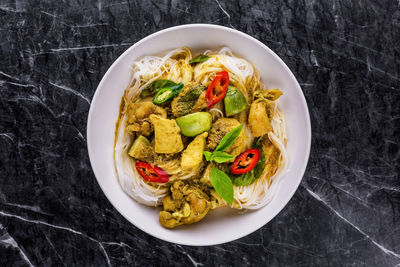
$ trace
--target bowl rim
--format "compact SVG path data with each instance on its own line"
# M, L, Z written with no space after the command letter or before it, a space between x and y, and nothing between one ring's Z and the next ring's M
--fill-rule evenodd
M251 234L258 230L276 217L290 201L297 190L304 176L304 174L308 164L311 147L311 140L312 136L310 115L304 94L297 80L292 72L282 59L272 50L262 42L251 36L238 30L219 25L200 23L196 23L192 24L186 24L170 27L153 33L141 39L132 45L117 58L111 65L103 76L97 87L92 99L88 115L86 132L87 142L86 141L90 164L96 180L105 196L116 210L128 221L143 232L151 236L173 244L192 246L207 246L223 244L242 238ZM295 87L301 94L301 101L300 103L306 111L306 126L307 138L305 139L307 150L304 155L304 160L299 173L301 177L295 184L286 201L283 201L283 205L271 213L271 218L268 222L263 221L253 226L251 230L243 234L227 238L218 242L208 242L206 241L202 244L194 244L190 242L174 241L169 240L161 236L156 236L141 227L137 226L132 220L125 215L107 192L100 182L97 171L93 167L93 161L94 161L89 143L90 137L92 133L91 129L93 112L93 107L99 95L99 90L108 78L112 69L129 53L142 43L147 41L147 40L168 32L187 28L207 28L227 31L239 35L256 43L269 52L284 68L295 83Z

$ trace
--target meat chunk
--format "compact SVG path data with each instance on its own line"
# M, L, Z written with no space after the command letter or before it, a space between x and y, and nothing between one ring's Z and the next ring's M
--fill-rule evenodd
M283 93L278 89L271 89L267 90L259 90L254 92L254 97L255 99L264 100L274 101L278 99Z
M278 165L280 154L281 153L279 149L271 142L268 136L269 135L266 135L262 137L262 148L265 155L266 163L265 162L264 172L269 182L269 178L273 176L277 170L279 166Z
M159 213L159 220L161 225L167 228L172 228L184 224L191 224L199 221L205 217L211 207L210 197L198 187L199 186L187 184L181 181L175 181L170 189L172 193L163 199L163 206L164 210Z
M150 120L154 127L155 135L155 152L165 154L174 154L179 152L183 150L184 146L182 140L179 127L174 120L166 119L156 115L150 115Z
M203 160L203 155L202 153L205 147L206 139L209 133L205 132L195 137L195 139L190 143L182 154L181 161L181 167L183 171L191 171L195 170L199 167Z
M211 150L215 149L225 135L232 130L240 125L239 121L235 119L231 118L219 118L213 125L210 131L207 141L207 147ZM244 128L236 140L225 152L235 157L239 155L243 151L245 137Z
M269 90L259 90L254 93L254 102L251 104L248 119L248 125L251 132L254 137L259 137L264 135L273 130L270 121L272 118L272 114L271 109L272 111L274 105L273 101L277 100L283 93L277 89L273 89Z
M210 162L205 169L200 179L200 182L206 185L211 187L212 186L210 178L211 168L212 170L212 165Z
M248 119L248 125L251 132L254 137L257 137L262 136L266 134L270 131L272 131L272 127L270 123L270 120L267 113L266 104L264 101L256 101L251 104Z
M192 109L196 104L199 98L205 89L206 87L201 84L199 84L192 82L188 82L184 87L177 97L175 97L171 103L171 109L174 116L175 117L180 117L188 114L192 112ZM201 106L201 103L199 103L197 109Z
M206 96L206 91L203 91L197 100L195 104L192 109L192 112L198 112L203 110L207 108L206 99L205 94Z
M135 132L146 137L151 135L153 132L153 127L150 121L149 116L153 114L157 115L163 118L167 118L167 112L162 108L153 104L151 101L145 101L147 102L132 103L128 103L127 110L127 114L128 118L127 122L126 131L129 133L133 133Z

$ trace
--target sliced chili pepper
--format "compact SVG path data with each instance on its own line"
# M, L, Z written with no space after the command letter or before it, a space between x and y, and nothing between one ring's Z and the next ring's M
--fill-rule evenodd
M230 169L231 173L236 174L240 174L248 172L252 170L257 164L259 160L261 155L261 151L260 150L256 148L251 148L253 149L249 149L242 153L238 156L230 167Z
M172 89L170 88L162 88L162 89L158 91L153 100L153 103L158 105L164 103L168 101L174 97L174 93Z
M153 103L157 105L160 105L171 100L180 93L180 92L183 87L183 83L180 83L169 87L161 88L156 94L153 99Z
M229 84L229 75L227 71L223 71L219 73L218 73L211 83L207 89L206 94L206 103L208 108L212 107L224 98L227 92Z
M167 173L162 169L160 167L143 162L139 161L137 161L135 165L136 168L139 173L142 177L144 179L151 182L161 183L165 183L169 181L169 177Z

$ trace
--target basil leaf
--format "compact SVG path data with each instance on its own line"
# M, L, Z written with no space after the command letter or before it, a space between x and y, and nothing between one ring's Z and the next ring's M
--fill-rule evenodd
M203 155L204 155L207 161L211 161L212 159L212 153L207 151L203 151Z
M242 125L239 125L239 126L235 128L225 135L220 142L216 148L216 151L224 151L230 146L233 144L240 134L242 129Z
M166 79L161 79L159 80L154 81L145 87L142 91L140 95L140 97L147 97L156 94L161 88L174 86L178 84Z
M259 138L254 141L253 146L254 148L258 148L261 152L261 155L259 160L256 166L250 171L249 172L238 175L237 175L230 173L230 176L234 185L241 186L246 186L251 184L255 182L261 175L265 167L266 160L265 155L262 149L262 147L261 138Z
M189 64L194 64L204 62L208 60L209 58L209 56L205 55L203 55L201 54L190 60L189 59Z
M210 179L212 184L214 188L218 194L220 196L226 201L231 204L232 204L233 200L233 196L234 194L232 182L230 178L225 173L214 167L212 167L210 175Z
M216 162L219 163L223 163L235 158L235 157L227 153L220 151L215 151L212 155L211 159Z

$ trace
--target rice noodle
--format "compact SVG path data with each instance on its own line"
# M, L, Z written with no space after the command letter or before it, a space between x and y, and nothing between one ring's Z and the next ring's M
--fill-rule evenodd
M206 61L198 64L194 67L190 66L189 61L192 57L190 50L185 47L172 50L162 57L154 56L146 56L134 62L131 68L132 72L132 77L124 95L123 101L135 101L145 86L158 79L168 79L173 81L186 83L192 81L208 85L217 73L225 69L229 72L230 83L239 89L249 101L256 89L265 89L264 85L260 80L259 74L252 64L244 59L235 56L229 48L225 47L217 51L207 50L203 53L211 57ZM280 150L278 168L274 175L268 179L266 170L255 183L248 186L234 186L234 202L232 207L239 209L258 209L268 204L276 193L280 182L287 170L288 160L286 149L287 137L285 119L283 114L275 103L271 123L273 130L268 134L268 138ZM164 197L168 192L169 183L165 184L150 184L142 179L134 167L134 160L128 156L127 152L132 141L132 137L124 131L127 118L123 109L117 124L114 157L116 171L122 189L135 200L145 205L152 206L160 205ZM204 164L193 172L184 172L180 167L180 158L166 161L161 159L156 163L170 175L170 181L187 179L199 176L204 168ZM247 112L243 112L236 117L243 126L246 134L245 147L250 148L253 142L253 138L247 125ZM224 116L221 100L214 108L210 109L214 121Z

